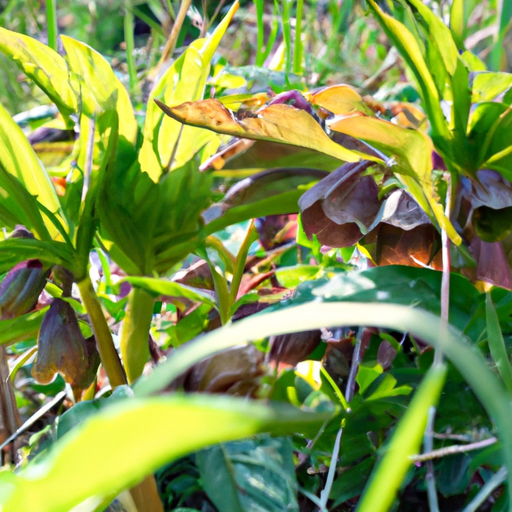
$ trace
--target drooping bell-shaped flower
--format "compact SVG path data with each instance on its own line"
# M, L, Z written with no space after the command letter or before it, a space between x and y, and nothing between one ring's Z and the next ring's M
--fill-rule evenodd
M75 389L87 389L93 381L99 364L99 356L93 339L86 341L80 329L75 312L69 303L61 299L54 299L42 322L38 339L38 353L37 360L32 370L33 378L42 383L50 383L57 372L61 373L67 382Z

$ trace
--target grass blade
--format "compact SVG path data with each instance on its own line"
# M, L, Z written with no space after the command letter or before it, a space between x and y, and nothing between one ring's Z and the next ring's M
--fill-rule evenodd
M418 388L405 414L399 422L395 431L391 438L385 454L374 470L370 481L364 491L357 508L357 512L384 512L390 509L399 488L412 462L409 457L417 453L420 447L427 422L430 407L436 404L440 396L445 380L447 369L446 364L441 364L430 369Z
M508 391L512 394L512 367L507 353L496 310L489 294L486 295L486 314L488 341L490 351L499 373Z

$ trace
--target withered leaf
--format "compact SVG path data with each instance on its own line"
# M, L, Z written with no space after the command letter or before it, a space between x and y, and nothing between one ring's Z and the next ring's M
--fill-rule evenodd
M176 120L189 125L207 128L213 131L238 137L284 143L316 150L344 161L353 162L358 161L361 156L357 152L346 149L332 141L326 134L314 117L304 110L285 104L272 104L259 110L254 114L242 119L238 118L236 113L229 110L219 101L214 98L195 102L187 102L177 106L169 107L159 101L155 100L161 109L168 115Z

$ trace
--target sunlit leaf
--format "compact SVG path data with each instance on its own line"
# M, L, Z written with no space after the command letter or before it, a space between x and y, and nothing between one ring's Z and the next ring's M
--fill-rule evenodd
M3 169L17 178L30 194L36 197L40 203L53 213L58 213L60 209L60 204L54 187L46 171L41 164L26 137L4 108L0 104L0 162ZM56 228L48 222L47 227L52 235L56 235ZM17 208L25 208L20 203Z
M119 135L132 144L136 143L138 128L129 96L125 88L116 76L107 61L97 52L87 45L68 36L61 35L62 42L65 49L70 67L79 79L79 89L77 93L81 96L82 108L88 117L93 117L105 110L116 109L119 117Z
M312 105L317 105L336 115L345 116L357 115L359 112L365 115L374 116L373 112L366 104L361 96L351 86L345 85L336 85L327 87L318 92L311 94L308 98Z
M215 297L203 290L175 282L163 279L144 277L127 277L122 280L128 282L133 286L144 290L153 294L175 297L181 297L207 304L213 307L216 307Z
M166 114L180 122L209 129L218 132L238 137L284 143L304 147L325 153L331 156L345 161L354 162L360 159L360 154L346 149L329 139L317 121L307 111L285 104L274 104L259 110L257 114L241 117L227 109L218 100L210 99L194 102L188 102L174 107L170 107L157 100L158 105ZM296 129L300 125L300 132Z
M243 438L261 432L284 434L299 431L314 434L330 415L305 413L299 410L287 409L282 406L277 410L265 405L224 397L176 395L143 400L129 399L120 401L82 423L54 444L50 452L27 465L18 473L3 472L0 476L0 485L4 490L0 497L3 512L18 512L25 509L34 512L66 512L89 497L107 495L133 485L164 464L211 444Z
M153 100L158 98L171 105L202 99L210 69L210 62L239 5L236 1L228 13L209 38L197 40L191 43L185 51L160 78L149 96L144 129L144 140L138 157L142 171L148 173L153 181L157 181L165 170L181 167L187 162L204 146L211 145L210 157L217 149L220 143L219 137L206 131L184 126L174 120L164 116Z
M360 116L356 116L348 118L335 118L329 122L330 128L363 140L385 153L391 160L388 165L397 164L394 170L408 187L409 191L430 217L432 211L437 221L447 232L452 241L458 245L461 243L461 239L449 221L445 216L442 207L435 196L431 179L433 146L430 138L425 134L416 130L409 130L383 120ZM422 191L414 184L410 178L418 183Z
M357 507L358 511L365 512L384 512L389 510L412 462L409 457L418 453L420 448L427 422L429 408L436 405L440 397L446 376L447 366L431 367L431 369L418 388L403 417L400 421L389 442L388 446L384 447L385 453L382 459L376 466Z
M77 111L77 97L70 83L69 73L64 59L55 51L38 41L25 35L15 33L0 27L0 51L15 61L27 76L33 80L48 96L66 116Z

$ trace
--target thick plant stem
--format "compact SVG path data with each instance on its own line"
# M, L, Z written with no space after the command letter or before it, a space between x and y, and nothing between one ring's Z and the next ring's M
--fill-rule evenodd
M119 385L128 384L114 344L111 332L106 320L99 300L89 276L77 283L83 303L89 316L102 362L113 389Z
M9 370L7 358L6 349L4 345L0 345L0 433L4 435L7 440L17 429L21 424L19 413L16 403L13 386L9 374ZM17 464L16 456L16 452L13 444L11 444L10 453L9 452L10 463Z
M154 298L143 290L133 287L129 294L125 318L124 318L121 331L121 352L128 380L130 384L140 377L149 358L149 334L153 312L154 304Z
M156 482L153 475L149 475L139 484L131 489L130 488L130 493L136 505L139 512L164 512L163 506L157 490Z

